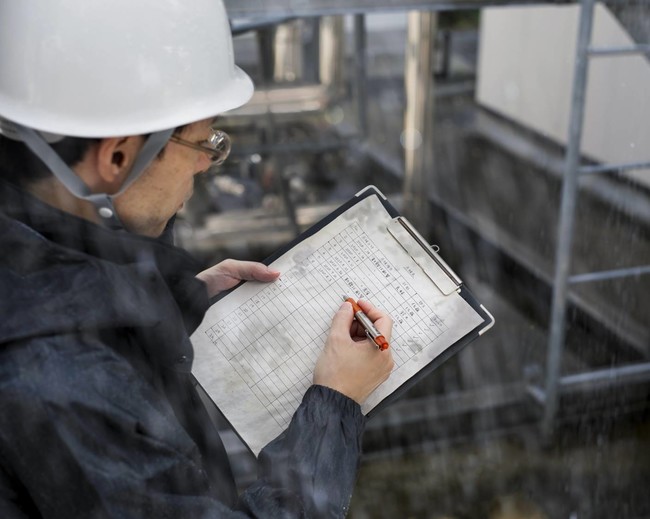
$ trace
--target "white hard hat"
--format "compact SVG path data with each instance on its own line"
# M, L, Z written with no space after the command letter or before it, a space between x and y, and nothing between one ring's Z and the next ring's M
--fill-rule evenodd
M0 117L26 127L54 134L78 137L102 137L145 134L207 118L242 105L252 96L253 87L250 78L235 65L230 28L222 0L0 0Z
M21 141L42 160L71 193L94 204L98 214L108 227L122 229L112 201L133 183L164 146L176 127L211 117L244 104L252 96L253 86L249 77L235 65L231 33L225 9L221 0L0 0L0 134ZM123 136L149 134L118 194L93 193L49 145L65 136L86 138Z

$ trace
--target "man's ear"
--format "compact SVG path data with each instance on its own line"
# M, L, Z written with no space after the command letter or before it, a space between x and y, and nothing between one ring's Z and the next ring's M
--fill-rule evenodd
M95 168L99 178L98 179L104 187L104 192L111 194L115 193L119 190L131 169L140 150L144 142L143 136L129 136L123 137L105 138L99 141L96 149L95 162Z

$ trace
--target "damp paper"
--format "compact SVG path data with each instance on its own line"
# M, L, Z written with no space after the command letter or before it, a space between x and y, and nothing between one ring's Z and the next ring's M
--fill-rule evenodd
M376 196L370 196L359 202L318 231L295 246L269 266L281 272L280 278L272 283L246 282L212 306L191 339L195 350L193 375L255 455L286 428L312 381L313 368L326 340L332 318L343 302L343 296L367 299L392 317L394 325L390 343L395 361L394 370L388 380L378 387L361 408L364 415L449 347L483 323L483 319L456 291L445 296L405 250L387 230L393 220Z

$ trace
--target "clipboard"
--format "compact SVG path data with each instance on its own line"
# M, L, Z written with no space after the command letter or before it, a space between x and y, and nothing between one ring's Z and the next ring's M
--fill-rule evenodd
M317 313L328 314L313 333L322 335L312 339L308 337L280 353L289 365L272 365L265 348L274 348L271 357L290 339L296 317L290 299L281 299L297 282L309 284L315 278L328 287L348 284L354 298L365 297L372 281L389 284L388 292L395 286L406 307L404 322L417 323L417 331L403 324L404 342L391 341L394 359L398 354L403 363L396 370L403 370L399 376L393 375L373 393L361 409L370 419L459 351L494 325L494 318L476 299L461 279L443 259L435 246L429 245L419 232L392 206L383 193L374 186L368 186L334 211L263 261L266 265L282 265L288 274L269 286L246 281L216 297L203 322L191 338L195 349L194 376L242 440L254 454L284 429L299 401L300 381L296 382L315 362L335 310L341 304L342 298L332 307L332 293L324 292L330 299L330 307ZM369 274L356 278L345 271L356 261ZM378 294L372 294L368 299L381 308L377 302ZM327 251L337 246L338 254L327 256ZM394 338L399 323L389 311L394 321ZM388 305L392 294L382 291ZM335 277L343 271L344 281ZM419 344L412 337L423 339ZM373 218L367 218L370 209Z

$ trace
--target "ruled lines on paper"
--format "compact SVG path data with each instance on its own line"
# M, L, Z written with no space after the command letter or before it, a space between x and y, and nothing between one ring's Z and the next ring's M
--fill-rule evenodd
M311 385L313 368L327 337L333 315L343 302L342 295L366 299L392 316L394 323L391 345L397 370L448 330L445 321L418 295L414 273L394 265L357 222L353 222L318 248L305 254L275 282L268 285L227 313L221 313L218 321L204 331L206 335L271 415L281 428L287 425L307 388Z

